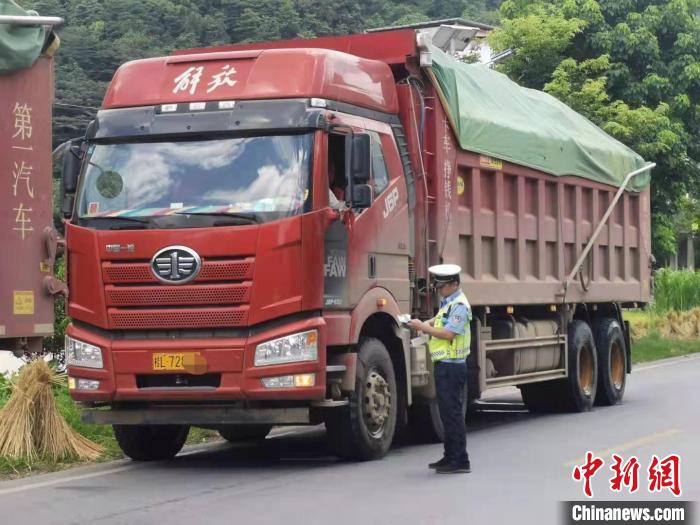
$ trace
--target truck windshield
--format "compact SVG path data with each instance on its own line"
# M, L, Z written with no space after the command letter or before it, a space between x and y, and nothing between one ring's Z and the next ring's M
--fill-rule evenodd
M302 213L310 203L309 184L313 138L311 134L300 134L178 142L93 144L89 147L78 200L78 217L82 219L113 219L119 223L131 217L148 218L140 222L155 222L156 218L167 216L184 226L188 216L220 218L227 215L251 222L266 222Z

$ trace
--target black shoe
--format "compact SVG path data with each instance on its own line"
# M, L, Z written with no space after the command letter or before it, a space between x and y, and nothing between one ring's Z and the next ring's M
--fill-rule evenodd
M447 465L449 462L447 458L443 456L443 458L436 462L431 463L428 465L430 469L435 469L442 466Z
M470 465L469 463L461 464L447 463L444 465L438 466L435 473L442 474L463 473L467 473L471 472Z

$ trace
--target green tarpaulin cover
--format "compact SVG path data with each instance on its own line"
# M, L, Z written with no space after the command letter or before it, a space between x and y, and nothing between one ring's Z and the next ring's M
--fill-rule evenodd
M432 46L432 70L437 81L437 86L447 104L453 127L461 148L541 170L557 176L572 175L620 187L628 173L644 166L644 160L632 150L607 134L587 119L553 97L543 92L521 87L506 76L480 64L465 64ZM649 185L650 173L646 172L633 178L627 188L638 191Z
M40 55L45 39L45 29L41 26L22 26L6 24L0 24L0 74L9 73L16 70L31 67ZM37 15L35 11L26 11L10 0L0 0L0 15L23 16Z

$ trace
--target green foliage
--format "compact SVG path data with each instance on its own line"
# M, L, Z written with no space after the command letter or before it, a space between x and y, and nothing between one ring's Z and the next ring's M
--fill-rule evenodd
M4 406L10 396L11 392L11 388L9 378L4 375L0 373L0 407Z
M700 50L700 0L627 0L623 1L591 0L506 0L501 7L502 27L491 36L491 43L497 51L512 47L516 57L503 63L501 69L516 80L530 87L545 90L565 102L642 155L646 160L658 163L652 178L653 252L659 259L675 251L675 235L684 228L676 219L684 196L697 194L700 189Z
M674 311L682 311L691 309L700 306L700 272L695 272L683 270L662 269L655 273L654 290L654 309L659 312Z
M470 20L493 25L499 24L499 14L498 9L503 0L469 0L462 13L462 18L466 20Z
M632 360L633 364L686 355L700 352L700 340L695 339L691 340L673 340L663 337L657 332L651 332L650 334L634 342L632 346Z
M44 351L53 355L55 361L63 364L64 356L63 351L65 330L71 319L66 314L66 309L65 298L62 296L56 296L54 303L54 335L51 337L45 337L43 343ZM65 268L65 259L61 258L57 263L55 273L56 277L64 281L66 277Z
M502 19L502 28L494 32L489 39L495 50L502 51L511 48L515 51L514 55L501 66L501 70L521 85L541 89L543 85L552 75L552 64L557 64L562 61L573 37L582 31L585 21L575 18L571 19L540 6L540 9L528 9L525 15L514 18ZM503 11L508 13L510 0L503 5Z

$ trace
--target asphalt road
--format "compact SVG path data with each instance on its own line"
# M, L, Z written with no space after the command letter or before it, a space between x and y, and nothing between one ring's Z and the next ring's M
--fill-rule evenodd
M427 464L441 456L441 445L406 445L395 448L384 460L364 463L346 463L326 454L323 429L278 429L261 445L232 446L218 443L186 449L174 461L145 464L123 461L0 483L0 524L136 524L273 523L291 524L398 523L492 523L557 523L558 501L583 499L581 488L571 477L572 467L591 449L606 460L606 467L592 480L596 499L674 499L668 492L651 496L647 491L646 470L652 455L681 454L681 499L700 500L700 389L700 355L659 362L638 368L629 378L624 404L580 414L534 416L515 406L504 412L485 410L473 417L469 424L469 449L472 459L472 474L436 475L427 469ZM639 459L641 489L633 495L622 496L611 493L608 487L610 455L615 452L626 458L635 454ZM504 408L497 403L520 401L516 389L501 391L490 397L491 408Z

